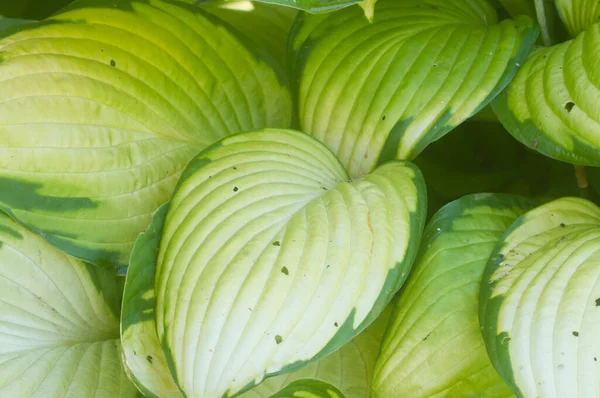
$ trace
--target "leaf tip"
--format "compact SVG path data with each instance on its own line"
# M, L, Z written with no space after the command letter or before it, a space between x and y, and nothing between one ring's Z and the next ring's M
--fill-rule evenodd
M370 23L373 23L374 17L374 12L375 4L377 0L363 0L363 1L359 3L360 7L363 9L364 13L365 16Z

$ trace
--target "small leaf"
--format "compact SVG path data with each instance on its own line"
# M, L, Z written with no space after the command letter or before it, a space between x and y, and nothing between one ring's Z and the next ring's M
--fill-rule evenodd
M428 398L434 396L457 397L509 397L513 394L494 369L487 356L478 323L477 293L486 262L504 231L516 218L533 206L534 202L515 196L505 195L477 194L464 197L442 208L432 219L426 228L421 250L412 275L402 292L392 316L376 365L373 387L373 398Z
M103 269L86 264L70 257L50 246L38 236L30 232L4 214L0 212L0 397L98 397L131 398L138 396L136 388L126 377L121 360L118 309L121 293L119 278Z
M330 14L301 16L292 32L291 42L301 129L323 142L337 155L353 177L368 173L379 163L392 159L413 159L430 143L438 139L489 103L507 84L525 60L538 34L538 30L531 18L524 16L498 23L496 12L486 0L381 0L376 3L375 20L370 24L356 7Z
M597 358L600 354L600 342L597 334L600 323L600 314L595 301L600 295L600 209L589 201L576 198L562 198L534 209L518 219L505 233L487 265L480 288L479 319L489 356L496 369L519 397L564 397L569 396L592 397L600 395Z

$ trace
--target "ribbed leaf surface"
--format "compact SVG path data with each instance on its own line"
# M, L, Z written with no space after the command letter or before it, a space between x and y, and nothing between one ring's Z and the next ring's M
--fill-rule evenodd
M482 275L489 257L504 231L515 219L532 206L531 202L523 198L507 195L476 194L464 197L442 208L432 219L426 229L421 251L412 275L402 293L392 316L377 363L373 387L373 397L379 398L394 397L420 398L439 397L509 397L514 395L494 369L488 358L478 323L478 304L477 297Z
M153 212L169 199L183 168L204 147L229 134L269 126L286 127L291 122L290 96L270 65L263 62L217 20L196 8L158 0L83 0L51 19L4 38L0 43L0 182L0 207L42 235L47 241L73 256L96 263L126 265L135 238L148 224Z
M190 397L233 395L261 381L265 375L296 370L333 352L367 327L382 311L406 278L422 228L425 205L422 177L415 167L403 162L388 163L363 179L349 182L345 170L329 150L311 137L300 133L278 130L266 130L229 137L202 153L188 166L171 202L161 241L156 274L156 314L158 334L179 386Z
M570 34L574 37L596 23L600 22L600 3L596 0L556 0L556 8L561 19L567 28Z
M600 71L597 66L600 61L600 25L594 25L575 39L549 48L541 48L532 55L503 94L494 101L493 107L500 120L509 132L525 145L553 158L571 163L596 166L600 165Z
M505 234L487 265L480 292L480 321L489 356L498 371L519 397L541 397L556 398L563 397L586 398L600 396L600 366L597 361L600 356L600 342L598 338L600 325L600 209L589 201L576 198L563 198L534 209L517 220Z
M526 58L537 36L537 30L529 17L524 16L498 23L495 11L486 0L383 0L377 2L374 23L369 23L357 8L348 8L336 13L320 15L304 15L293 30L294 71L299 107L299 119L302 130L322 141L337 155L353 177L368 173L380 162L392 159L413 159L430 143L439 138L491 101L506 85Z
M116 276L102 269L80 262L58 251L2 213L0 213L0 396L8 398L74 398L87 397L110 398L132 398L137 396L137 390L127 378L122 368L118 310L121 290Z

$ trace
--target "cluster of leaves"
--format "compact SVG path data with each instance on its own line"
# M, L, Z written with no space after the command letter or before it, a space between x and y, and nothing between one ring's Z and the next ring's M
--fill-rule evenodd
M0 10L0 134L0 397L242 397L246 398L489 397L600 397L600 209L593 203L600 191L600 22L600 2L580 0L266 0L260 1L83 0L46 2L41 10L34 0Z

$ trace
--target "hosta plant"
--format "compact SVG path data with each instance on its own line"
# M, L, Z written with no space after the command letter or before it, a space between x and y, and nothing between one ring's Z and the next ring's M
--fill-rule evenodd
M0 10L0 82L0 397L318 398L535 397L597 398L600 393L600 255L600 155L597 61L600 57L600 5L586 0L257 0L51 0L34 11L36 0Z

